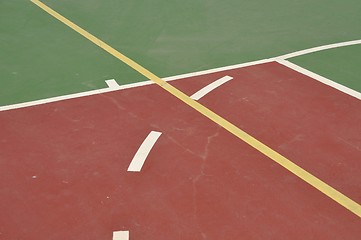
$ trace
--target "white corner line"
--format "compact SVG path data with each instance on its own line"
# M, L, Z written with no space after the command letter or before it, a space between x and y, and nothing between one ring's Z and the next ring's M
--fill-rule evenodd
M177 80L185 78L198 76L208 74L224 71L241 68L267 63L275 61L275 58L268 58L266 59L254 61L238 64L232 65L216 68L189 73L162 78L163 80L168 81Z
M339 47L361 44L361 40L354 40L350 41L326 45L307 49L271 58L244 63L206 70L178 75L162 78L163 80L168 81L179 80L185 78L192 77L224 71L240 68L262 64L271 62L284 60L290 58L307 54L315 52ZM123 85L118 85L111 84L111 87L107 82L108 88L99 89L78 93L48 98L32 101L15 104L0 106L0 112L10 110L34 106L44 104L60 101L82 97L105 93L120 90L149 85L153 85L155 83L149 80L140 82Z
M113 234L113 240L129 240L129 231L114 231Z
M322 76L303 68L286 60L278 60L277 62L287 67L312 78L327 85L336 89L342 92L361 100L361 93L342 85Z
M203 97L207 94L215 89L220 86L229 81L233 79L234 78L229 76L225 76L211 83L198 91L191 96L189 97L195 100L198 100Z
M154 145L162 133L161 132L151 131L139 148L132 160L129 166L127 171L134 172L140 172L143 165L146 159Z
M149 80L130 84L120 85L115 86L111 80L106 80L108 87L106 88L97 89L89 91L72 94L70 94L38 100L20 103L2 106L0 106L0 112L5 111L34 106L41 105L49 103L61 101L83 97L106 93L121 90L150 85L154 85L155 83ZM165 81L169 81L178 80L185 78L192 77L223 71L239 68L261 64L271 62L276 59L266 59L264 60L256 61L234 65L218 68L211 69L203 71L196 72L184 74L163 78L161 78ZM109 86L107 81L111 81Z
M302 50L287 54L269 58L238 64L232 65L216 68L205 70L178 75L162 78L163 80L167 81L178 80L184 78L193 77L212 73L224 71L241 68L251 66L267 63L272 62L283 59L286 59L311 53L329 49L341 47L354 45L361 44L361 38L360 40L356 40L348 41L337 43L324 45L307 49Z
M108 88L115 89L119 89L120 85L117 83L115 79L110 79L112 80L105 80L105 81L108 86Z

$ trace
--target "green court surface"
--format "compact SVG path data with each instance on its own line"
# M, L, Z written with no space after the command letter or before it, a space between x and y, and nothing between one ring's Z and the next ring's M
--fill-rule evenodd
M301 56L291 59L292 62L309 70L317 73L327 78L360 92L361 92L361 70L360 66L361 60L361 45L353 45L355 46L350 46L339 48L322 51L308 55Z
M21 102L94 89L106 86L104 80L115 77L113 73L120 72L129 77L133 71L91 43L80 37L77 33L70 30L65 26L42 11L29 1L17 0L13 1L0 1L0 38L1 42L0 49L1 54L0 63L0 75L1 81L0 96L0 105L4 105L17 102ZM133 74L136 78L138 75Z
M151 1L116 1L112 0L100 1L96 0L64 1L45 0L45 3L69 19L158 75L164 77L272 57L312 47L357 39L361 38L360 24L361 20L360 9L361 5L359 1L296 1L280 0L271 2L266 0L248 1L184 1L172 2L163 0ZM1 54L0 67L1 88L0 93L0 105L5 105L67 94L105 87L104 80L115 78L121 84L147 80L134 71L53 18L29 1L25 0L0 1L0 50ZM343 83L344 79L334 79Z

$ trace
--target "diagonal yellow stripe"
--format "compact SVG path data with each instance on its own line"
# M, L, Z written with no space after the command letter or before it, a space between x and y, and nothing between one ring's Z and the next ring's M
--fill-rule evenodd
M224 128L234 135L276 162L291 172L329 197L355 214L361 218L361 205L354 201L303 169L289 160L288 159L240 129L228 121L194 100L182 92L143 67L96 37L75 24L50 8L38 0L30 0L35 4L51 15L83 36L98 46L125 63L135 70L154 82L173 95L197 111Z

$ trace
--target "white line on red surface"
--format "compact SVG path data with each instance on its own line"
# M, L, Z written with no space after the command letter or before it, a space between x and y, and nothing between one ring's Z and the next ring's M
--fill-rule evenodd
M234 78L229 76L225 76L215 81L201 89L192 95L191 98L195 100L198 100L203 97L207 94L215 89L220 86L229 81L233 79Z
M116 231L114 232L113 233L113 240L129 240L129 231Z
M128 168L128 171L135 172L140 172L143 165L148 155L156 142L162 133L161 132L151 131L144 141L143 142L133 158Z
M286 60L278 60L277 62L283 65L296 71L312 78L327 85L337 89L340 91L352 96L360 100L361 100L361 93L358 92L345 86L330 80L326 78L308 70L301 67Z

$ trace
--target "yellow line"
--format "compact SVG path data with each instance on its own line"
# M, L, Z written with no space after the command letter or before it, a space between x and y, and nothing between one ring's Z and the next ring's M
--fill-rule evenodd
M319 179L306 171L275 151L245 132L240 129L228 121L194 100L176 88L172 86L134 61L119 52L107 44L78 26L50 8L38 0L30 0L35 4L51 15L77 32L112 55L125 63L149 79L153 81L164 89L190 106L211 120L224 128L242 140L279 164L323 193L361 218L361 205L346 196Z

